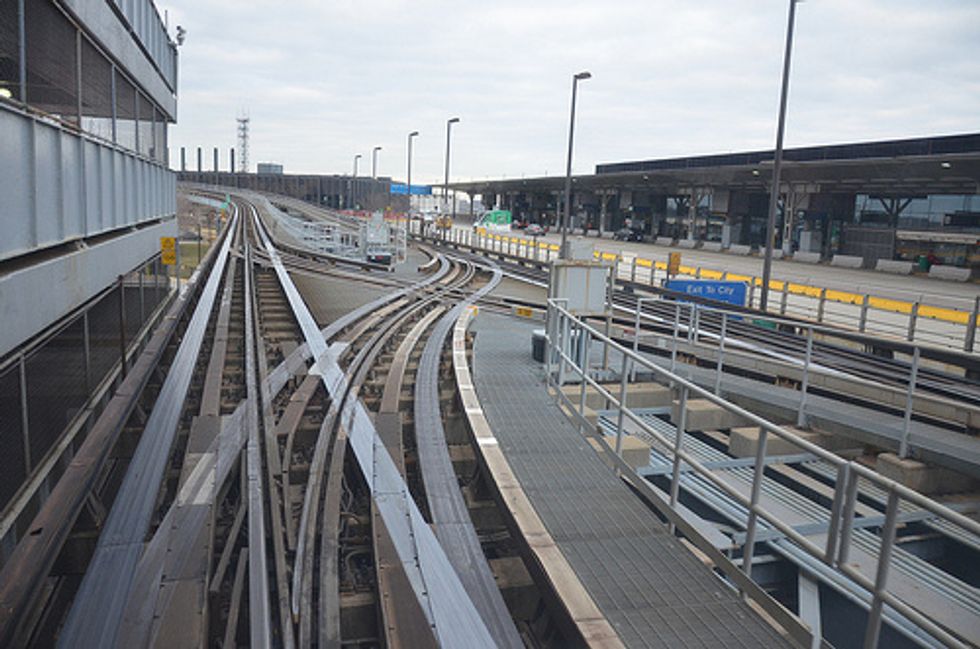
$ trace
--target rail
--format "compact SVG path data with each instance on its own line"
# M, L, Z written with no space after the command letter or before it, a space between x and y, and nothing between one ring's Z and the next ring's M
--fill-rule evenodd
M627 419L652 439L671 461L672 469L669 484L669 499L653 500L654 504L676 517L679 512L681 466L707 481L745 508L747 515L742 552L742 571L750 577L753 556L761 524L768 530L775 530L816 560L820 561L870 593L871 605L864 636L864 648L871 649L878 645L884 607L888 606L944 644L955 647L969 647L975 638L960 637L925 616L909 601L888 589L888 578L899 519L900 503L907 502L969 535L980 537L980 523L875 472L853 461L842 458L778 425L730 402L623 346L569 311L560 303L564 300L549 299L548 304L545 368L547 380L560 388L570 376L579 379L581 386L578 414L584 418L586 387L591 386L610 404L616 416L615 453L621 458L625 423ZM825 546L821 547L760 503L762 479L767 463L766 444L770 434L828 463L836 473ZM693 397L706 400L760 428L750 493L746 496L715 474L690 451L682 447L689 401ZM880 533L881 545L873 578L848 563L860 477L885 493L887 503ZM679 392L678 415L675 438L670 439L626 405L629 381L634 366L640 366ZM606 389L589 371L589 351L594 341L621 355L619 394ZM743 593L752 591L743 585Z
M798 379L800 395L796 411L796 426L804 427L807 421L806 409L813 375L820 375L826 383L835 379L845 379L850 387L863 383L887 406L901 409L903 422L899 440L899 456L904 458L909 456L913 417L917 415L960 425L967 431L980 427L980 385L952 385L950 381L959 380L922 366L922 345L910 344L910 361L906 367L896 365L887 382L863 370L837 362L830 364L818 359L816 355L826 357L828 350L816 348L819 336L832 336L837 333L833 328L774 317L764 317L764 324L774 327L788 327L802 330L805 343L799 350L769 350L747 341L741 333L732 330L746 317L743 312L704 304L673 301L673 318L665 319L643 311L643 305L653 302L656 298L639 298L636 305L632 335L632 352L639 353L644 322L655 322L668 328L667 336L671 362L670 369L674 371L682 342L687 345L685 351L701 348L705 341L714 351L714 394L720 395L727 354L740 352L755 353L765 357L772 366ZM709 316L715 317L708 327ZM635 381L635 367L631 374Z
M769 284L770 311L783 315L794 314L823 323L843 325L865 334L871 324L875 330L912 342L917 339L971 353L977 349L976 332L980 324L980 295L971 302L964 300L961 308L933 305L921 299L917 301L899 300L873 294L839 290L790 281L772 279ZM454 229L442 232L442 237L451 242L542 263L558 258L559 246L534 238L518 237L481 230ZM667 263L632 255L596 251L595 257L613 263L615 278L653 286L667 277ZM749 308L753 307L761 296L762 282L760 277L695 266L681 265L675 275L703 279L744 282L749 285ZM938 327L925 326L930 321L937 323Z

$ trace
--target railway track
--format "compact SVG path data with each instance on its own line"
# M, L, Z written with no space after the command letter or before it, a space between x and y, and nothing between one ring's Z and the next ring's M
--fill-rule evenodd
M146 362L128 408L108 409L99 424L115 434L89 436L80 452L94 460L67 473L71 490L55 488L36 519L38 535L28 535L1 571L0 643L4 646L323 646L561 646L583 642L558 630L562 613L545 587L535 584L498 504L491 498L468 441L455 432L460 416L454 395L446 389L447 335L462 308L478 300L508 311L511 305L485 296L502 277L494 264L431 253L430 275L412 281L357 271L278 248L254 203L238 197L223 236L181 299L186 303L166 341L171 347ZM385 288L384 295L320 328L292 282L290 272ZM507 564L512 583L497 583L500 566Z
M911 362L897 358L886 358L879 354L824 340L814 339L812 359L814 363L864 379L902 388L906 387L911 368ZM802 357L806 347L806 325L801 322L798 327L765 328L734 318L729 318L726 324L727 334L775 358L782 356ZM980 407L980 383L927 365L920 365L916 383L918 391ZM672 334L675 317L675 304L669 300L644 301L642 311L646 328L664 335ZM547 272L500 256L497 262L506 275L519 281L543 287L547 285ZM634 290L650 289L646 286L620 281L622 288L615 291L614 304L623 315L619 322L626 326L632 326L632 320L624 315L636 312L639 299ZM698 324L699 333L718 336L721 331L721 315L702 310ZM689 310L683 308L679 328L682 334L687 336ZM453 253L469 259L485 259L480 253L457 250ZM866 345L869 349L876 343L872 339L868 338Z

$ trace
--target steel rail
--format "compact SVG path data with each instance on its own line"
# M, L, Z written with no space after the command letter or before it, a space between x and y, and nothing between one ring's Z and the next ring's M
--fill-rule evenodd
M441 413L439 375L442 354L449 332L464 309L497 286L503 274L496 268L490 281L441 317L430 334L423 349L416 376L414 401L415 433L420 470L435 532L498 647L522 648L524 644L516 628L491 570L462 494L450 455Z
M49 573L113 448L155 369L160 362L188 306L198 299L204 275L189 279L188 290L174 300L148 343L93 426L29 526L30 533L23 537L0 572L0 646L13 647L26 645L29 629L24 627L32 617L29 612L42 591L45 578ZM202 261L202 268L213 268L220 247L214 246ZM229 238L229 227L221 236Z
M195 369L197 359L227 262L232 238L226 235L169 371L145 427L99 539L98 543L59 638L59 647L81 647L104 646L114 643L138 560L176 433L185 398ZM238 222L237 212L229 229L234 230Z
M493 642L484 624L432 531L427 525L390 457L381 444L371 419L361 402L347 400L339 421L348 433L350 447L382 514L386 526L392 534L400 558L408 573L417 599L427 604L422 607L440 642L447 646L492 646ZM314 361L314 371L319 373L332 399L339 399L345 390L347 381L336 360L336 352L331 353L323 335L288 275L271 243L259 229L264 244L273 261L277 275L300 325Z

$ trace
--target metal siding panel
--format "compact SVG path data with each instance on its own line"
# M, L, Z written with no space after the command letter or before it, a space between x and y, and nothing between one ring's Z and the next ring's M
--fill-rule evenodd
M0 175L0 196L3 196L3 209L0 209L0 230L4 233L0 239L0 260L9 257L29 248L31 244L30 222L33 217L31 190L31 157L29 153L31 145L31 123L11 113L4 111L0 113L0 142L4 142L0 149L0 166L4 171Z
M81 158L82 142L80 138L62 132L60 140L61 149L62 207L64 234L63 238L83 237L87 235L85 224L82 185L82 167L80 162Z
M87 232L96 232L100 226L100 200L102 187L100 170L99 147L92 142L84 141L82 149L83 153L85 202L84 207L84 216L85 228Z
M36 226L36 234L35 245L41 246L54 244L60 242L58 219L51 217L60 213L60 155L58 151L58 132L46 126L35 123L34 132L35 136L36 204L35 220Z

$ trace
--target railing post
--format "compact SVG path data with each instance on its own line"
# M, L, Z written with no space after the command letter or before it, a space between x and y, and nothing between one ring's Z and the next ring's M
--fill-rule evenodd
M850 466L847 462L839 465L835 483L834 496L832 503L827 540L825 548L824 561L828 566L833 566L838 547L838 542L840 538L840 529L842 512L847 493L847 488L850 478Z
M743 571L751 580L751 572L758 517L756 511L758 504L765 467L766 447L768 432L765 427L760 427L751 491L745 541L743 548Z
M723 368L725 347L725 339L727 331L727 312L722 312L722 316L719 341L719 349L716 368L716 373L714 391L715 395L720 395L721 380Z
M571 348L570 341L570 324L568 315L562 314L561 323L562 328L560 336L561 344L559 362L559 388L564 385L567 361L566 357Z
M639 339L642 323L641 321L642 309L644 303L653 299L654 298L639 298L637 302L634 326L633 353L639 355ZM635 362L631 365L631 370L630 381L635 382L636 380L636 365Z
M840 541L838 547L837 565L842 565L848 562L851 538L853 529L853 524L857 500L858 484L858 474L852 470L848 469L847 475L846 492L841 521L841 526Z
M127 373L126 350L127 343L126 340L126 324L125 297L124 276L119 274L118 278L119 300L119 343L121 370L121 377L125 378ZM179 264L178 266L178 279L179 277ZM178 294L179 292L179 279L178 281Z
M788 288L789 286L789 280L783 280L783 288L781 296L780 307L780 315L785 315L787 311L788 298L789 292Z
M21 429L23 448L23 458L25 469L25 475L30 475L32 470L31 446L30 441L30 411L29 407L26 362L25 356L21 352L18 362L18 375L21 418Z
M872 602L869 613L864 642L864 649L877 649L880 635L882 611L884 603L883 599L887 586L887 580L892 552L895 540L899 499L898 495L894 490L890 491L886 508L885 522L881 532L881 541Z
M920 347L915 345L908 386L905 411L904 416L902 437L900 442L899 455L902 458L907 458L909 449L909 442L914 395L917 379L918 368L920 356Z
M908 328L907 339L910 342L914 341L914 336L920 304L918 301L913 303L910 311Z
M680 455L683 445L683 437L686 427L688 388L687 386L682 386L680 395L679 406L679 415L675 430L674 453L673 460L672 475L670 489L670 509L676 510L679 498L681 459ZM670 533L674 534L674 523L669 523Z
M679 328L680 312L680 303L675 301L675 315L673 327L671 357L670 370L672 374L675 370L676 364Z
M650 273L650 286L656 286L656 264L655 260L651 260Z
M584 419L586 404L586 396L588 384L586 377L588 365L588 360L591 342L589 332L583 327L578 328L578 364L581 384L580 386L579 415Z
M820 293L818 305L818 310L817 319L818 323L822 323L824 319L825 308L827 288L821 288Z
M555 310L551 299L548 299L546 304L545 351L545 374L547 383L550 383L552 379L552 361L554 350L554 341Z
M807 394L809 378L809 370L812 358L813 344L813 326L808 327L806 348L801 386L801 395L797 415L797 426L803 428L806 421L805 408L807 398Z
M980 318L980 294L975 299L972 312L968 318L966 331L964 341L964 351L968 353L973 352L975 342L976 330L980 321L977 320Z
M617 456L622 456L622 438L624 430L624 411L626 407L626 398L627 393L629 372L627 370L628 365L631 365L630 370L635 372L635 362L624 352L621 370L621 378L617 419L617 427L615 443L615 452Z
M865 294L862 299L859 321L859 332L864 333L867 327L867 321L870 297L868 294Z
M634 255L631 260L630 265L630 281L634 283L636 282L637 257Z
M754 308L755 288L755 279L754 277L750 279L749 296L749 309Z

